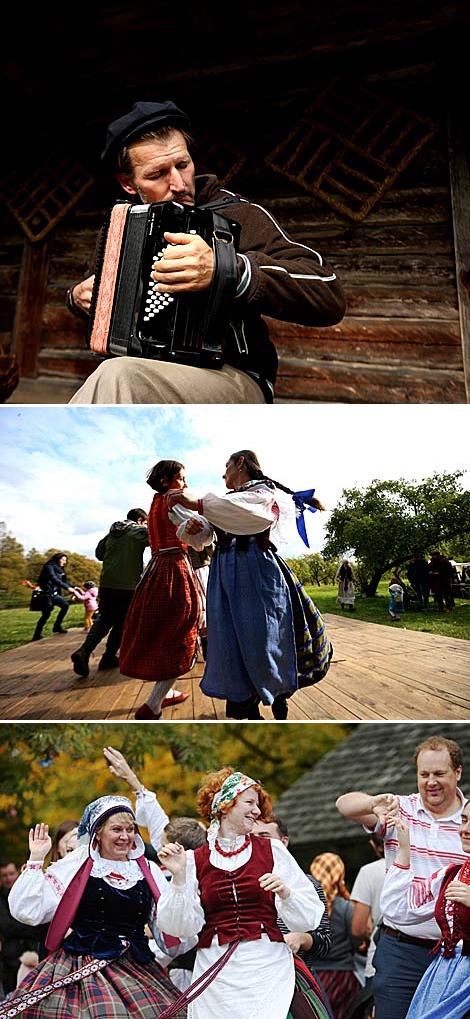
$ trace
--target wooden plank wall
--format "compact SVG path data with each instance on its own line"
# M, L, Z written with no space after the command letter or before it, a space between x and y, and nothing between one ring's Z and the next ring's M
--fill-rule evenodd
M456 287L450 197L445 149L429 147L360 225L341 221L323 208L316 220L317 209L306 196L278 201L276 212L289 231L307 244L310 239L333 264L343 282L349 306L344 320L334 328L315 330L282 323L271 323L282 362L277 397L352 402L465 402L462 347Z

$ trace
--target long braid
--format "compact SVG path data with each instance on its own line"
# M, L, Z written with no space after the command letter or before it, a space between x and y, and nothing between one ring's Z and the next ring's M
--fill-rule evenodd
M264 481L270 487L276 487L287 494L294 496L294 490L273 479L265 475L260 466L256 454L251 450L240 450L235 453L231 454L231 458L235 463L238 459L243 458L247 472L252 480ZM309 499L304 497L304 504L316 510L324 511L326 508L317 498L313 497Z
M294 495L294 491L281 483L262 474L262 479L270 485L279 489L287 494ZM316 498L314 497L310 499L305 498L304 500L305 504L323 512L327 508Z

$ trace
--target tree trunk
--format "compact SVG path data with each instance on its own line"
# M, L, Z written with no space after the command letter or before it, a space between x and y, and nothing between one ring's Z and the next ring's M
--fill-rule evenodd
M385 570L378 568L374 572L369 582L365 585L364 590L366 597L374 597L376 594L378 585Z

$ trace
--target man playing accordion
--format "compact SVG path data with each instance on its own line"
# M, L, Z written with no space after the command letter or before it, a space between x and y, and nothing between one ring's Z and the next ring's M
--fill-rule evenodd
M342 320L345 304L342 288L333 270L314 249L290 239L267 210L221 187L215 175L197 176L189 148L188 117L171 102L155 103L137 102L131 112L110 124L102 158L105 166L115 173L120 184L133 203L176 203L180 206L208 207L240 227L234 270L234 283L227 314L228 324L222 357L217 367L144 356L106 357L73 397L70 403L272 403L277 369L277 355L263 315L308 326L330 326ZM201 294L213 287L217 264L214 248L197 233L164 232L165 246L151 273L156 295L166 295L177 301L182 294ZM95 274L69 288L67 301L70 310L81 317L89 318Z

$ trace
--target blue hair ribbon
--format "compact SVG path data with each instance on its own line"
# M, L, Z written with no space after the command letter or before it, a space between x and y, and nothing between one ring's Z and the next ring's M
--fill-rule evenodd
M292 497L295 507L296 524L298 532L303 541L308 548L310 547L306 531L304 516L305 509L308 509L311 513L316 513L316 508L306 505L305 500L313 499L315 489L294 492Z

